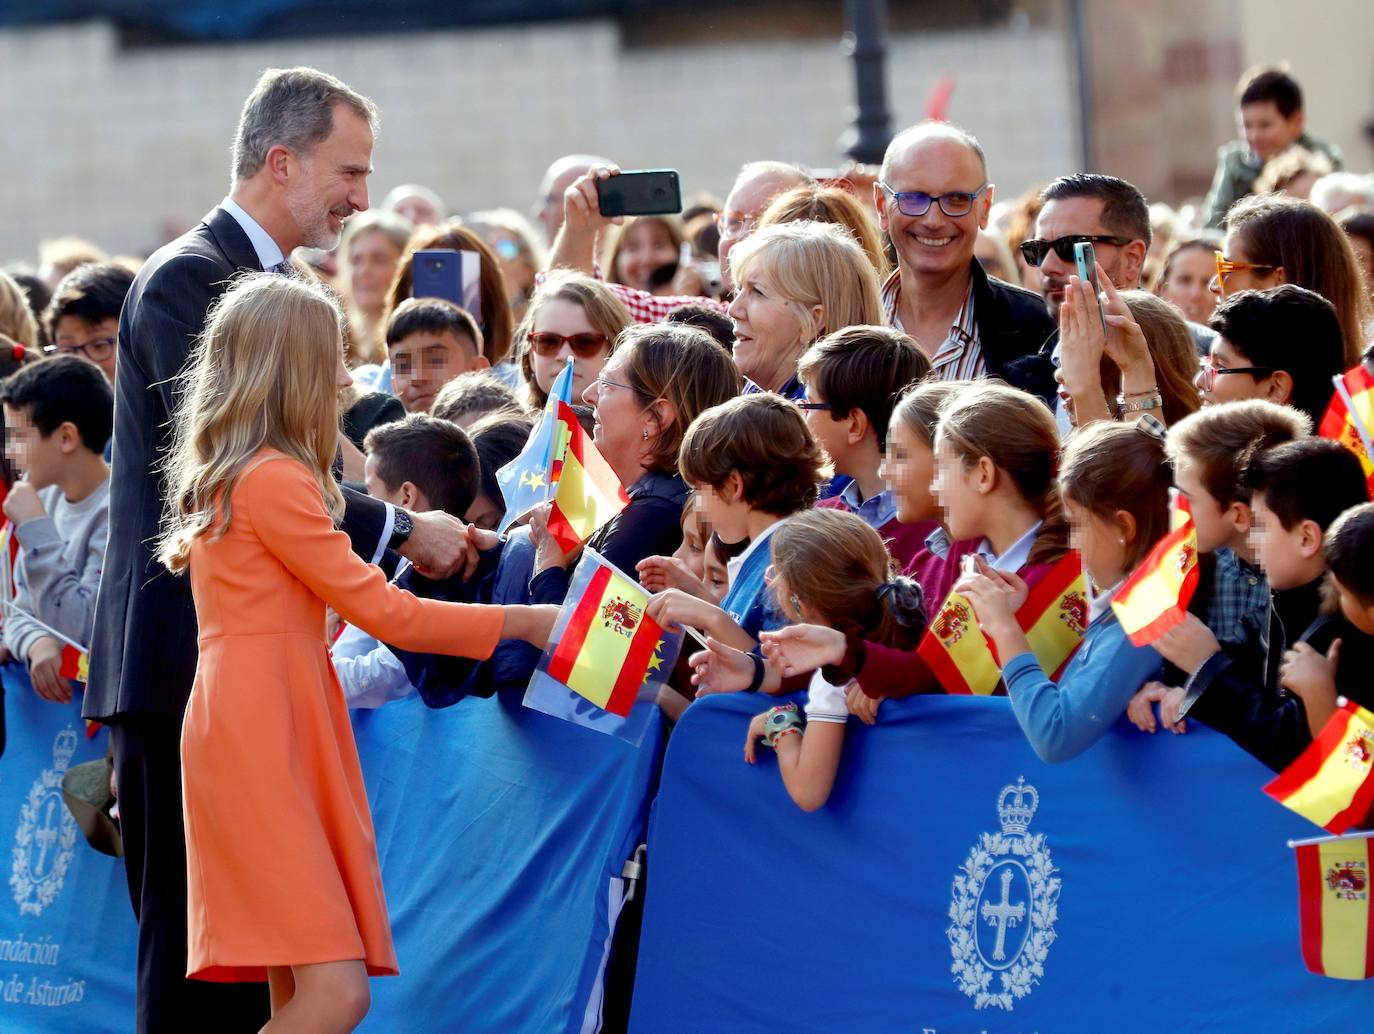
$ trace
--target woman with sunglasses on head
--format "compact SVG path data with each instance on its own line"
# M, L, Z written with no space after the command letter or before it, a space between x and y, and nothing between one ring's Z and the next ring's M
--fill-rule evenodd
M550 274L536 291L515 336L519 347L519 366L525 389L525 404L536 413L546 405L550 388L569 358L575 359L572 395L575 403L596 377L611 354L618 337L632 322L629 312L605 283L582 274L561 271Z
M1353 249L1344 233L1331 217L1307 201L1278 195L1252 196L1240 200L1229 211L1226 218L1227 234L1222 250L1216 253L1216 272L1211 287L1223 300L1240 291L1261 290L1291 283L1320 295L1334 305L1344 340L1344 367L1356 366L1369 343L1364 332L1370 320L1370 302Z

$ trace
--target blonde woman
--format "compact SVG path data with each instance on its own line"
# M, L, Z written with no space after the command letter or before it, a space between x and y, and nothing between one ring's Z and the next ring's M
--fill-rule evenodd
M381 571L357 558L336 525L345 503L329 472L338 437L337 394L351 384L343 360L341 311L321 287L302 280L261 274L237 282L212 312L202 345L187 367L167 470L170 510L159 544L159 559L174 572L190 571L200 633L199 660L182 732L183 799L188 851L188 976L211 981L269 981L273 1016L263 1031L351 1031L369 1006L368 976L397 972L367 803L349 720L323 631L326 603L351 624L404 648L486 658L503 636L543 643L556 612L553 608L488 607L420 600L389 584Z
M797 376L797 362L808 346L821 337L852 325L882 325L878 275L868 256L842 224L801 221L766 227L731 249L729 262L737 293L728 310L735 331L735 360L740 371L748 380L744 392L773 391L795 401L805 395Z
M0 270L0 334L40 355L41 342L39 338L38 324L30 308L26 294L16 281L4 272Z

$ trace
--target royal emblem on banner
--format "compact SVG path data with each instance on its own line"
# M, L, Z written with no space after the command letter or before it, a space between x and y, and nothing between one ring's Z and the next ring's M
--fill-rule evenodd
M1359 771L1364 771L1369 769L1374 758L1374 736L1366 731L1361 731L1346 744L1341 757L1348 766Z
M622 597L615 596L604 604L601 615L602 621L606 628L616 631L628 638L632 638L643 612L641 607L636 606Z
M1016 1001L1030 994L1042 975L1049 948L1056 938L1057 905L1061 888L1044 834L1029 834L1029 826L1039 804L1039 793L1022 778L1003 789L996 804L1002 832L982 834L954 878L947 933L953 960L951 971L960 990L972 999L976 1010L995 1006L1011 1012Z
M1353 860L1329 867L1325 876L1328 887L1339 899L1353 901L1363 901L1368 899L1368 878L1366 861Z
M1069 629L1080 636L1085 634L1088 622L1088 615L1089 609L1086 597L1083 593L1074 591L1064 596L1059 605L1059 617Z
M970 608L960 600L951 599L937 616L930 630L947 646L952 646L959 641L972 622L973 616Z
M33 784L21 809L12 855L12 872L10 884L20 915L40 915L61 890L74 853L78 830L76 822L65 804L62 794L62 780L79 743L77 732L69 728L58 731L53 748L53 767L42 771Z

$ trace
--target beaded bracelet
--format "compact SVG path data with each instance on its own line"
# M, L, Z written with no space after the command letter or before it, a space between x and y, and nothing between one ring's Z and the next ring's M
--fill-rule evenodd
M1162 409L1163 405L1162 397L1158 392L1149 397L1129 401L1123 396L1118 396L1118 413L1123 416L1127 414L1145 412L1156 409Z
M781 737L790 733L800 734L802 730L802 722L796 703L790 703L774 707L765 713L763 742L767 747L774 748Z

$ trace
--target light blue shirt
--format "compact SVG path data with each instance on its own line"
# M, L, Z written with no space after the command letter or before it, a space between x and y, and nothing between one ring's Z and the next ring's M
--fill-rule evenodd
M984 539L976 551L986 559L994 570L1010 573L1015 573L1027 563L1035 541L1043 522L1037 522L1000 555L993 555L989 541Z
M261 267L266 272L286 260L280 248L270 235L240 206L227 196L219 206L230 214L244 231L253 247Z
M350 625L343 632L332 648L332 659L348 708L378 708L391 701L414 695L416 691L408 679L404 666L391 650L361 629Z
M891 489L886 489L860 502L857 482L851 480L840 493L840 498L848 508L862 519L873 529L879 530L895 518L897 507Z

